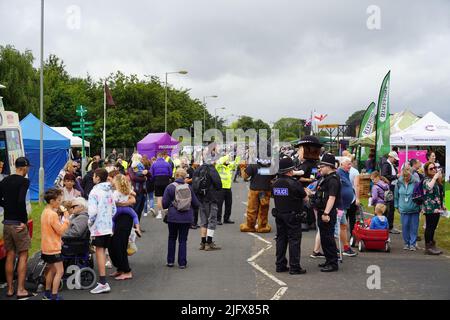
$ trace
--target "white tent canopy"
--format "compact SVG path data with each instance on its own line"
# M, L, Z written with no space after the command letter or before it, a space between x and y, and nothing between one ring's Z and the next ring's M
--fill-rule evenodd
M70 139L70 146L73 147L81 148L82 146L82 140L80 137L76 136L74 136L72 131L71 131L66 127L50 127L65 137L69 139ZM85 140L85 147L90 147L90 143L89 142Z
M445 121L432 112L428 112L427 114L412 125L404 130L395 134L391 135L390 140L392 145L403 146L407 145L412 146L445 146L447 141L450 137L450 124Z

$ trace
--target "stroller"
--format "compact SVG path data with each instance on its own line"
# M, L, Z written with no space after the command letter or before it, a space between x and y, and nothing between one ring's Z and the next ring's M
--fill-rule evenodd
M64 270L64 274L61 280L60 290L64 288L64 282L69 289L89 289L94 286L97 280L97 277L93 269L94 265L93 257L90 251L90 239L63 238L63 244L61 253L63 260ZM36 292L38 290L40 285L45 285L45 276L47 264L41 259L41 251L39 251L30 259L28 264L26 280L33 288ZM75 280L75 284L72 283L74 278ZM79 277L76 276L77 272Z
M391 250L389 235L389 230L372 230L368 228L372 219L364 219L364 211L361 205L357 212L358 217L358 221L356 223L352 232L352 237L350 241L350 245L357 245L360 253L366 250L382 250L386 252L390 252Z

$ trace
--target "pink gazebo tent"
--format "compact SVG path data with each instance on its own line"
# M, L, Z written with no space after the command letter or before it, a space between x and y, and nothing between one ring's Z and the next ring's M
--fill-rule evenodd
M170 136L168 133L150 133L137 143L137 151L142 155L147 155L149 158L156 157L158 152L167 151L170 156L178 149L178 141Z

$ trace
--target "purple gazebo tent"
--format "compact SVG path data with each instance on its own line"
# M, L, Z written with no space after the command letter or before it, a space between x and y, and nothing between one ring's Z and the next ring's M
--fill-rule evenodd
M158 152L167 151L170 156L177 150L177 147L179 142L175 139L171 137L168 133L149 133L149 134L142 139L142 140L137 143L137 151L142 155L146 155L150 158L155 157Z

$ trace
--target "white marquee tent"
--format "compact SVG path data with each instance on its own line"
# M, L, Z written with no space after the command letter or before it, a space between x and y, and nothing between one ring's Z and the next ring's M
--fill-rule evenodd
M428 112L426 115L406 129L391 135L390 140L392 145L403 146L445 146L447 142L447 139L450 139L450 124L445 121L432 112Z
M80 148L82 147L82 140L80 137L76 136L74 136L72 131L71 131L66 127L51 127L51 128L70 140L70 145L73 149L73 147ZM90 147L90 143L89 142L85 140L85 147Z

